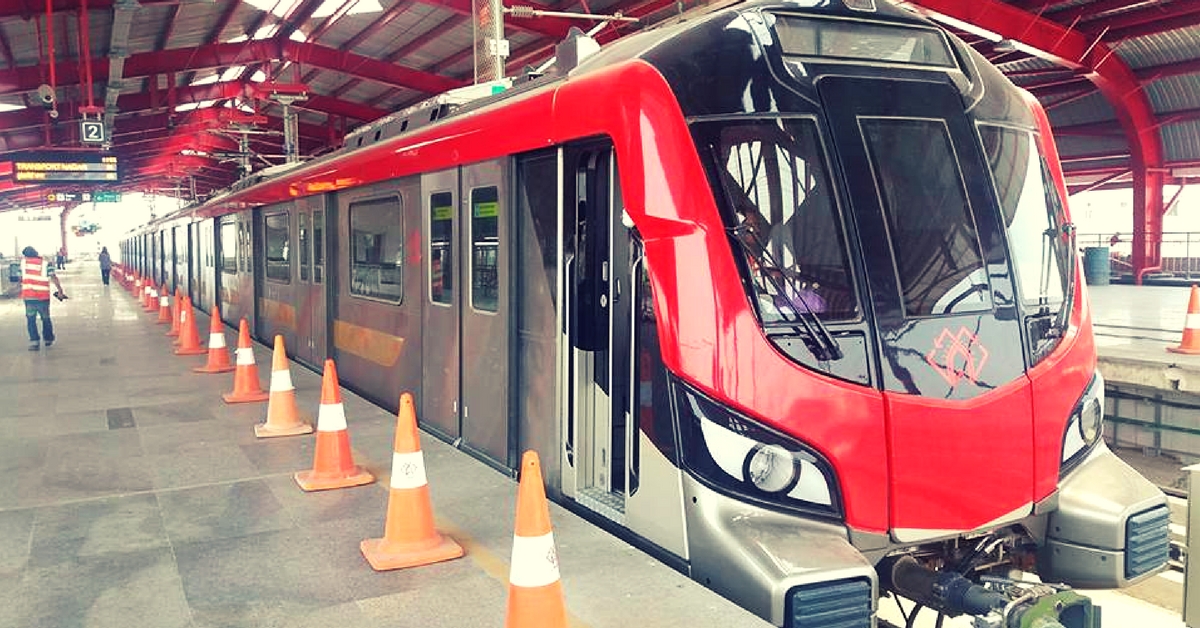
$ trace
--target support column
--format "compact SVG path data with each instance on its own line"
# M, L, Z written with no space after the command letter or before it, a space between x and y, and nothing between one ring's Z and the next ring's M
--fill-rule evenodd
M1141 286L1144 274L1161 269L1161 249L1163 225L1163 173L1158 169L1149 169L1143 164L1137 163L1133 172L1134 177L1132 262L1135 283Z
M74 209L75 205L64 205L63 209L60 215L61 250L65 256L68 255L67 221L70 213Z

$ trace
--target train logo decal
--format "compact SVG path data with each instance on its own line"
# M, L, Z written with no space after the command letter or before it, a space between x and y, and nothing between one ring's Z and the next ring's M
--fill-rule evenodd
M951 333L948 328L944 328L935 340L931 349L925 356L926 360L952 388L965 378L976 384L977 379L988 359L989 352L976 335L965 327L960 327L957 333Z

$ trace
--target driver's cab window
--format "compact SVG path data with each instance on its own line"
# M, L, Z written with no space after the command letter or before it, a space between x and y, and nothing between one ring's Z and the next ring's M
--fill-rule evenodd
M750 275L759 312L764 324L794 321L797 315L815 314L826 320L856 319L858 311L847 255L846 241L834 200L826 161L814 123L807 119L756 120L744 122L729 120L696 124L694 130L698 144L711 158L709 166L726 225Z

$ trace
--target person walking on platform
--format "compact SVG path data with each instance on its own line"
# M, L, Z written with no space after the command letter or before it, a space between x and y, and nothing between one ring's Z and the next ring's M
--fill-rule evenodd
M53 282L57 289L55 296L61 300L67 298L59 280L55 273L55 265L48 260L40 257L34 247L28 246L23 249L21 296L25 302L28 332L31 344L28 350L37 352L43 339L46 347L50 347L55 339L50 314L50 283ZM42 333L39 338L37 323L37 316L41 317Z
M103 284L108 287L109 283L111 266L111 259L106 247L103 247L99 255L99 261Z
M57 269L65 269L65 265L66 257L65 249L60 249L57 255L56 259L57 265Z

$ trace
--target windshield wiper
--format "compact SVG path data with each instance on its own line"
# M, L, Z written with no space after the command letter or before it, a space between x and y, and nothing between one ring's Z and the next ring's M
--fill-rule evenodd
M844 355L839 345L828 329L806 300L794 277L790 276L776 264L763 242L743 224L727 229L745 256L757 260L759 272L764 279L770 283L776 294L784 296L791 307L783 307L776 305L776 310L786 318L789 310L799 325L792 328L798 331L803 327L803 333L810 342L806 343L816 359L822 361L840 360ZM743 239L746 235L752 239L762 255L753 255ZM797 311L793 304L798 303L802 306L803 312ZM780 279L787 285L779 285ZM757 286L751 286L757 294Z

